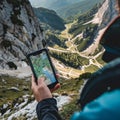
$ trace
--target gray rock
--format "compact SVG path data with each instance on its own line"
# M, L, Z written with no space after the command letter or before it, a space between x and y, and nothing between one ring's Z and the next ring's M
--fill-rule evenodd
M19 89L15 87L12 87L7 90L11 90L15 92L19 92L20 90Z
M25 0L25 1L21 3L22 0L18 0L20 1L20 4L17 6L14 5L14 1L13 3L7 3L7 0L3 0L2 4L0 7L2 7L2 9L0 9L0 69L11 69L11 67L6 63L10 62L14 62L12 63L14 64L19 61L22 61L26 59L26 54L30 53L31 52L42 48L42 41L44 38L44 34L41 30L40 28L40 24L33 12L32 8L28 0Z

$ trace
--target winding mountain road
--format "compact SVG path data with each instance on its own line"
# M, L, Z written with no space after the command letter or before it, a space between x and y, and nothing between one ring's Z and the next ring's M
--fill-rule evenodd
M75 20L73 24L72 22L70 25L70 23L65 25L66 27L67 28L63 31L62 31L60 36L68 39L68 41L66 41L66 44L68 48L66 49L61 49L49 47L47 48L51 51L53 51L65 53L77 53L79 56L89 59L89 64L87 65L82 66L80 70L76 70L76 69L70 67L66 67L66 66L62 64L62 66L59 62L55 62L58 61L54 59L55 67L57 68L61 75L65 77L65 78L69 78L71 77L76 78L74 77L79 77L79 75L83 73L85 69L86 68L90 67L91 65L98 66L96 67L100 68L103 66L96 60L102 53L103 55L104 50L95 55L91 56L88 56L88 52L90 54L91 52L90 51L94 52L92 51L93 47L90 47L93 46L94 46L94 51L98 46L98 41L99 43L98 39L100 38L101 32L100 30L100 34L99 32L98 36L96 36L97 38L94 43L88 48L84 51L83 52L79 52L77 48L77 45L74 44L75 39L80 38L78 39L82 38L82 33L78 35L73 38L72 38L73 36L69 33L68 32L68 31L70 28L75 22Z

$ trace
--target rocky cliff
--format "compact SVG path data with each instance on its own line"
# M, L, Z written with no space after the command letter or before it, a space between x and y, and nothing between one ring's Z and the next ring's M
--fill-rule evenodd
M35 16L33 12L32 8L28 0L0 0L0 69L17 69L17 67L21 64L20 61L24 61L26 58L26 54L32 51L42 48L42 41L44 37L43 32L43 31L40 26L39 22Z
M116 0L104 0L104 3L99 10L97 14L96 14L99 19L100 28L102 28L106 26L108 24L109 24L110 21L115 18L118 14L117 8L116 3L117 5Z
M93 20L92 21L93 23L98 24L98 27L99 25L97 32L96 30L96 34L94 38L93 43L91 43L89 47L85 50L83 52L85 55L94 54L95 50L98 49L99 42L100 38L108 24L118 15L117 6L117 1L115 0L104 0L103 3L98 11L95 16Z

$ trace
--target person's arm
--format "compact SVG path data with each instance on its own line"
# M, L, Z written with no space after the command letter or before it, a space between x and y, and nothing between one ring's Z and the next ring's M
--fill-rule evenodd
M37 111L38 119L41 120L62 120L58 112L57 104L55 99L53 98L47 98L49 99L45 99L38 103L36 110Z
M34 77L32 77L32 90L36 100L38 101L38 104L36 108L37 115L39 120L62 120L58 112L57 103L55 99L53 98L51 93L49 89L45 83L44 82L44 78L42 78L38 79L38 84L35 83Z

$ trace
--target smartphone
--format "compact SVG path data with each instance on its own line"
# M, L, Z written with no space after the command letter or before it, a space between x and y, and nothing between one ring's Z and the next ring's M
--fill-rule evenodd
M56 77L55 70L53 66L52 62L48 53L48 50L46 49L42 49L38 51L36 51L27 55L28 60L30 64L31 69L35 78L36 84L37 82L37 81L40 77L44 77L45 78L45 82L50 89L54 88L54 87L58 82L57 78Z

